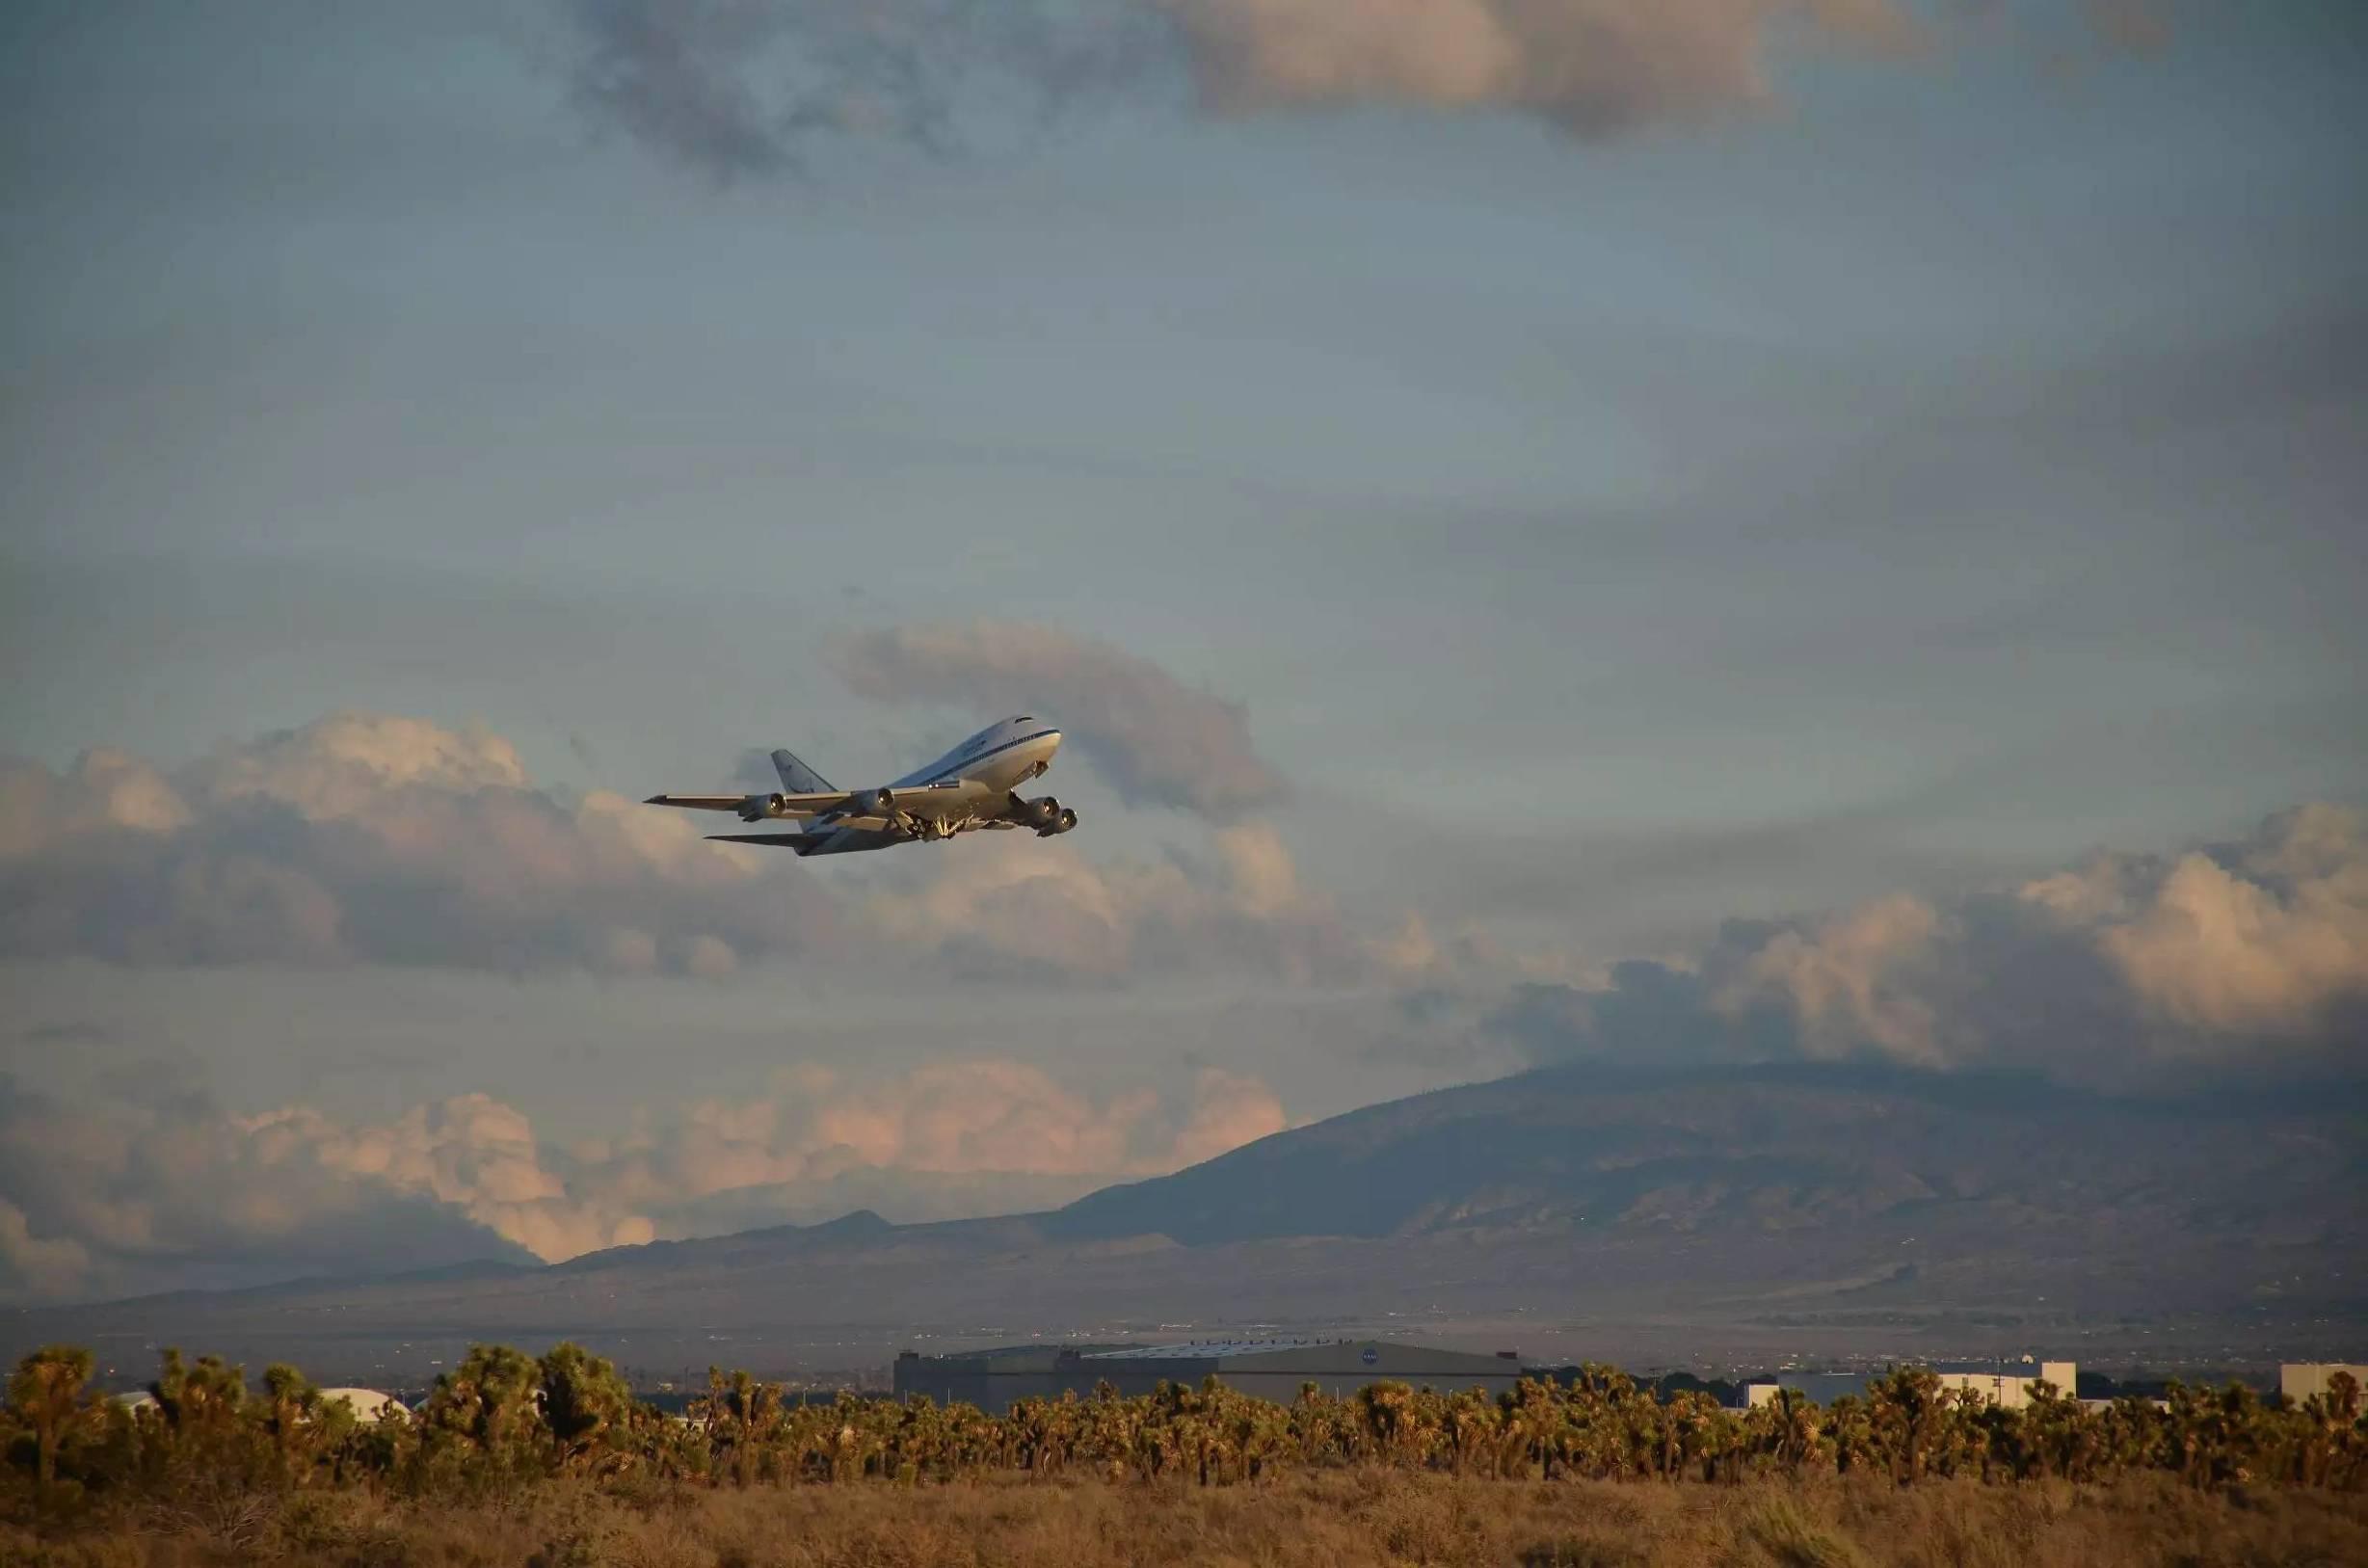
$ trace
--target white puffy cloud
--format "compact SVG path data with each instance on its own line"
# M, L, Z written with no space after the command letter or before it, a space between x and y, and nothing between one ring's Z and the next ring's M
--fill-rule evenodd
M1875 1055L1926 1067L2015 1066L2073 1078L2133 1082L2169 1064L2189 1071L2248 1073L2286 1065L2356 1073L2368 1035L2368 838L2358 811L2319 803L2272 816L2249 837L2165 858L2111 854L2012 890L1936 900L1898 894L1824 918L1730 923L1710 945L1684 962L1619 964L1602 984L1525 987L1488 1023L1542 1060L1584 1056L1665 1058Z
M1693 120L1770 98L1770 53L1787 36L1894 49L1910 38L1908 20L1890 0L1162 0L1184 35L1204 100L1223 113L1382 103L1450 110L1501 110L1533 115L1576 135L1606 135L1658 120Z
M391 1125L348 1129L304 1107L289 1107L235 1123L265 1165L332 1174L393 1192L427 1197L545 1261L609 1246L636 1244L655 1238L652 1222L575 1194L565 1176L547 1167L527 1117L515 1108L484 1095L466 1095L412 1108Z
M229 1115L198 1096L72 1104L29 1092L0 1077L0 1297L51 1299L322 1272L362 1272L438 1264L468 1258L527 1257L488 1226L420 1188L297 1155L299 1141Z
M1303 889L1288 848L1270 825L1244 821L1215 831L1209 853L1091 860L1065 838L1045 841L999 835L971 847L962 855L890 880L867 899L859 918L895 942L941 953L955 970L980 974L1058 975L1107 982L1150 971L1220 971L1309 982L1346 982L1376 975L1397 939L1371 939L1357 931L1328 897Z
M2368 1003L2368 839L2359 811L2317 803L2272 816L2248 838L2163 858L2112 855L2020 887L2010 897L1977 896L1934 903L1903 895L1880 900L1838 917L1769 936L1722 987L1717 999L1732 1014L1775 999L1789 1009L1801 1050L1816 1055L1869 1050L1902 1060L1933 1066L1996 1061L2110 1073L2141 1070L2147 1061L2261 1063L2283 1053L2356 1050L2359 1010Z
M621 971L729 972L744 955L797 946L827 928L827 908L795 879L766 878L769 863L703 839L697 823L599 791L572 801L536 788L509 742L480 730L451 731L417 719L346 712L168 769L115 751L92 751L62 774L33 763L0 764L0 952L25 957L83 952L130 962L220 963L264 960L315 964L365 961L517 970L575 966Z
M306 1104L234 1117L199 1098L76 1106L0 1086L0 1300L111 1294L205 1276L230 1283L305 1273L402 1269L482 1256L555 1262L602 1248L763 1223L829 1217L860 1202L887 1207L895 1218L937 1218L1065 1200L1108 1181L1164 1173L1282 1129L1285 1113L1271 1091L1252 1077L1208 1069L1182 1097L1140 1087L1097 1099L1028 1064L993 1058L932 1063L897 1076L852 1082L819 1066L789 1070L762 1096L691 1103L666 1125L560 1149L543 1141L522 1110L479 1093L412 1107L387 1123L347 1123Z
M930 965L955 971L1118 982L1139 972L1217 969L1306 980L1363 975L1399 949L1353 930L1328 898L1303 886L1290 851L1271 823L1236 818L1211 827L1199 847L1138 852L1121 842L992 834L885 856L858 875L704 838L714 823L597 791L574 799L536 787L512 746L496 734L397 716L342 713L169 768L116 751L92 751L62 773L31 762L0 762L0 957L91 956L137 964L426 965L519 972L563 969L721 979L768 955L827 955L839 970ZM1177 685L1150 665L1029 630L968 630L991 648L1110 659L1087 681L1115 681L1115 695L1078 703L1088 727L1069 732L1134 788L1212 807L1266 790L1237 709ZM897 644L921 671L948 651L958 666L979 644L943 651L917 632ZM1093 713L1125 710L1133 729L1094 731Z
M2206 1032L2306 1037L2324 1028L2329 1008L2368 994L2368 837L2360 811L2314 803L2274 817L2249 840L2184 854L2169 863L2104 856L2082 869L2035 882L2022 890L2023 899L2095 938L2149 1014Z
M1941 916L1923 900L1902 894L1882 899L1805 930L1780 930L1751 954L1723 999L1738 1010L1754 995L1772 989L1790 998L1804 1052L1816 1056L1842 1055L1870 1043L1887 1054L1923 1065L1940 1065L1946 1055L1933 1004L1920 984L1920 962L1938 934Z

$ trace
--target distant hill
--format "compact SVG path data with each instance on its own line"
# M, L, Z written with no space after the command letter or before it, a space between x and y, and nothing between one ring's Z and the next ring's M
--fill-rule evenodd
M1466 1227L1789 1231L1854 1225L1876 1216L1969 1204L1992 1214L2211 1226L2352 1223L2326 1200L2362 1191L2363 1110L2301 1093L2199 1102L2114 1099L2020 1076L1956 1076L1855 1065L1779 1064L1704 1072L1567 1067L1382 1103L1264 1140L1169 1177L1100 1190L1047 1218L1050 1235L1081 1237L1158 1232L1189 1245L1299 1236L1382 1236Z
M898 1227L866 1210L829 1223L609 1250L545 1268L500 1267L160 1299L0 1316L10 1346L93 1335L140 1358L156 1342L302 1362L324 1375L422 1380L472 1339L583 1339L648 1373L695 1371L712 1361L770 1372L876 1369L896 1349L1074 1332L1108 1339L1272 1329L1395 1330L1520 1347L1554 1360L1594 1354L1718 1367L1792 1354L1968 1353L2041 1347L2131 1359L2217 1350L2223 1361L2337 1351L2368 1314L2368 1283L2353 1264L2368 1233L2368 1112L2356 1092L2224 1095L2209 1102L2113 1098L2023 1079L1800 1064L1656 1072L1569 1067L1417 1096L1278 1134L1172 1176L1104 1189L1057 1210L1004 1218Z

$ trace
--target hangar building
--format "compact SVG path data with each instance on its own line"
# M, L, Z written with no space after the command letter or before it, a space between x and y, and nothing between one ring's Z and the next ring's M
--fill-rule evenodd
M2029 1401L2033 1385L2042 1380L2052 1384L2060 1395L2072 1396L2077 1389L2077 1364L2070 1361L2027 1361L1996 1363L1931 1363L1944 1391L1970 1391L2004 1408L2022 1409ZM1823 1406L1845 1395L1862 1398L1881 1374L1783 1372L1772 1378L1753 1380L1743 1388L1746 1409L1772 1402L1779 1388L1790 1388Z
M2328 1393L2331 1379L2337 1373L2348 1373L2361 1391L2368 1392L2368 1366L2346 1364L2281 1364L2279 1370L2279 1392L2288 1402L2299 1405L2314 1395Z
M965 1402L999 1414L1024 1397L1087 1396L1105 1380L1124 1397L1150 1393L1163 1382L1195 1386L1213 1373L1228 1389L1287 1404L1309 1383L1340 1397L1378 1381L1397 1381L1449 1393L1475 1388L1492 1395L1512 1390L1523 1371L1513 1351L1485 1354L1375 1340L1266 1340L1204 1342L1153 1345L1023 1346L960 1355L926 1358L911 1350L897 1357L893 1391L899 1399L919 1393L941 1403Z

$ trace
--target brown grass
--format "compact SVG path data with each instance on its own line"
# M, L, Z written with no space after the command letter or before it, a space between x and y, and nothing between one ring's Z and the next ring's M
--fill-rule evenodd
M159 1568L273 1562L375 1568L990 1568L1035 1563L1063 1568L1337 1568L1371 1564L1432 1564L1470 1568L2131 1568L2142 1564L2368 1564L2368 1498L2298 1490L2207 1496L2148 1476L2098 1487L1941 1482L1905 1490L1872 1481L1761 1482L1733 1487L1602 1482L1492 1482L1376 1470L1300 1473L1267 1486L1218 1489L1007 1480L915 1488L876 1485L715 1491L673 1484L609 1490L554 1482L477 1504L391 1503L359 1491L259 1501L257 1509L192 1509L40 1532L0 1526L0 1564Z

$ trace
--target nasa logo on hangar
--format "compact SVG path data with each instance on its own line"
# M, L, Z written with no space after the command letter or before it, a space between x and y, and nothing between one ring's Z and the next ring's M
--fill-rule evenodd
M1360 1359L1363 1364L1370 1367L1377 1364L1380 1355L1377 1348L1369 1346L1362 1351Z

